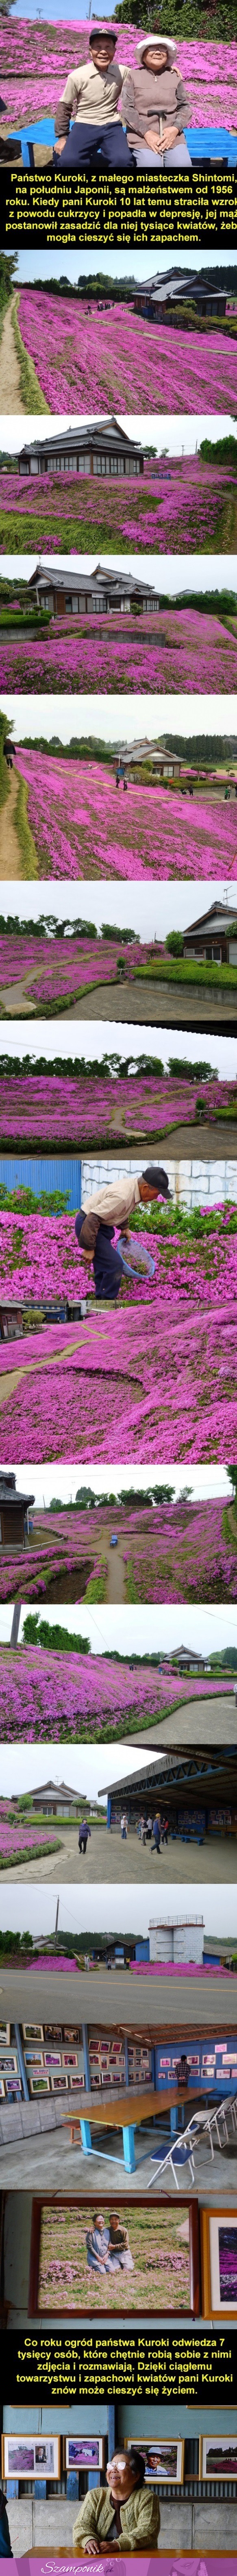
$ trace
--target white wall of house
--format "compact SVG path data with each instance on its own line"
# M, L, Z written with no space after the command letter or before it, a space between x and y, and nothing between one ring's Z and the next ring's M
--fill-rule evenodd
M203 1162L198 1159L171 1157L164 1142L159 1145L159 1137L153 1144L151 1151L142 1145L139 1156L113 1157L82 1158L82 1204L86 1207L89 1199L96 1190L114 1180L118 1181L122 1174L139 1175L151 1161L162 1164L168 1173L169 1185L176 1201L183 1200L188 1209L200 1204L218 1204L220 1200L230 1198L237 1203L237 1162L233 1160Z

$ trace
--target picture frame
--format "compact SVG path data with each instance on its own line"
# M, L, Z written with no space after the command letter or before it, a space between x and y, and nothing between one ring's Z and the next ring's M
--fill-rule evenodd
M42 2098L45 2094L50 2095L50 2083L49 2076L39 2069L29 2077L30 2093L32 2098L37 2098L37 2095Z
M9 2021L5 2022L0 2022L0 2049L2 2050L3 2046L6 2045L6 2047L10 2046L11 2040L11 2025Z
M39 2042L44 2043L44 2026L36 2023L23 2024L22 2026L23 2032L23 2042L32 2042L34 2046Z
M19 2074L19 2069L17 2053L14 2049L4 2052L0 2049L0 2077L10 2076L14 2074Z
M237 2317L237 2208L220 2207L214 2208L211 2205L201 2210L201 2254L202 2300L203 2316L234 2321Z
M29 2046L25 2046L24 2053L25 2068L34 2071L38 2068L44 2068L44 2053L43 2048L40 2044L33 2045Z
M217 2483L221 2480L230 2483L237 2479L237 2435L230 2435L228 2429L225 2435L215 2437L214 2433L199 2437L199 2479L204 2482L209 2481Z
M32 2207L28 2298L28 2316L80 2316L83 2305L88 2315L137 2315L198 2316L200 2312L199 2217L197 2198L179 2198L176 2204L171 2195L158 2204L139 2194L131 2201L121 2199L121 2206L109 2195L99 2194L103 2226L103 2262L98 2260L98 2246L91 2242L92 2204L88 2197L51 2195L33 2196Z
M105 2467L106 2444L104 2435L80 2436L69 2434L65 2439L65 2465L67 2469L78 2469L78 2471L87 2469L98 2470Z
M184 2483L184 2465L185 2439L170 2435L165 2440L141 2441L139 2436L139 2450L146 2459L145 2483L160 2485L172 2484L178 2487ZM130 2436L124 2440L124 2448L129 2452L134 2448L134 2442Z
M60 2072L51 2075L51 2083L52 2093L55 2094L60 2093L63 2097L69 2088L69 2082L68 2077L64 2070L61 2068Z
M3 2434L1 2438L2 2476L6 2479L13 2477L24 2480L32 2477L40 2481L46 2479L49 2483L61 2478L61 2436L48 2434L44 2436L34 2433L29 2435Z

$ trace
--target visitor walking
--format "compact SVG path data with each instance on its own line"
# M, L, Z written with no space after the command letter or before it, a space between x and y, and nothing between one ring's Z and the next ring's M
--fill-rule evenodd
M161 1842L166 1844L166 1848L168 1845L169 1817L162 1821L161 1830Z
M121 1817L121 1839L127 1839L128 1823L128 1818L125 1812Z
M83 1262L87 1268L93 1267L96 1296L102 1300L108 1298L116 1303L123 1280L123 1264L118 1246L114 1241L115 1228L121 1227L125 1241L129 1248L129 1219L133 1211L141 1205L145 1207L161 1199L170 1201L171 1195L167 1173L163 1167L150 1165L138 1176L121 1174L121 1179L104 1186L94 1193L88 1202L87 1209L79 1208L75 1222L75 1232Z
M153 1824L153 1819L149 1816L147 1820L146 1827L146 1837L150 1842L152 1838Z
M87 1842L90 1837L91 1840L91 1831L87 1819L83 1819L80 1824L79 1827L78 1841L79 1851L85 1853L87 1848Z
M122 88L124 69L115 59L117 36L105 28L93 29L89 38L89 56L69 72L63 93L58 105L55 118L55 140L53 166L57 168L62 157L63 168L87 171L89 175L97 169L128 170L133 168L132 156L118 109ZM71 116L73 121L70 129Z
M161 1821L160 1816L156 1815L153 1826L153 1840L151 1844L151 1848L152 1854L155 1848L158 1854L160 1852L161 1834Z
M191 167L191 161L184 131L185 122L189 124L191 111L176 59L177 47L173 40L152 35L139 41L134 65L126 71L123 80L121 102L121 112L126 122L128 140L137 168Z

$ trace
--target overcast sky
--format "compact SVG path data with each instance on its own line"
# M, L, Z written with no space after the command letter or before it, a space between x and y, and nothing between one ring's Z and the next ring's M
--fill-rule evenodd
M79 1748L47 1743L42 1746L14 1745L14 1793L19 1796L44 1784L50 1779L57 1784L63 1781L76 1791L77 1798L83 1797L90 1798L93 1802L99 1798L100 1790L104 1792L102 1803L106 1810L106 1796L107 1784L129 1774L134 1775L144 1764L144 1750L137 1754L136 1748L122 1744L99 1745L97 1752L96 1745ZM1 1797L12 1798L12 1747L1 1746Z
M234 1886L207 1886L201 1883L184 1891L171 1883L161 1896L155 1883L155 1896L150 1885L140 1885L137 1894L134 1886L98 1885L87 1886L80 1883L79 1890L73 1885L60 1887L59 1875L60 1902L59 1907L59 1930L78 1935L81 1930L117 1935L129 1934L147 1936L151 1918L160 1924L173 1916L175 1920L196 1914L203 1919L205 1932L223 1938L236 1937L236 1892ZM27 1930L38 1937L54 1930L56 1919L57 1891L46 1884L27 1884L25 1890L21 1882L5 1887L1 1876L0 1885L0 1929ZM55 1992L55 2012L58 2006ZM99 1986L98 1982L98 2011L99 2007ZM32 2012L34 1991L32 1987Z
M72 284L77 283L79 277L100 271L113 278L134 276L137 281L150 279L156 275L164 276L167 270L172 265L171 252L155 250L152 265L152 251L125 249L118 251L102 250L100 244L95 250L82 250L56 249L22 250L18 252L18 274L20 279L31 283L36 276L42 284L49 276L59 277L64 274ZM197 271L208 265L208 248L204 254L196 248L192 259L191 252L178 249L172 268L183 268ZM231 256L231 265L237 265L231 244L231 252L211 249L211 266L227 268Z
M132 884L120 883L106 885L102 882L65 885L64 881L44 884L31 880L20 884L17 893L10 887L10 911L20 919L29 920L53 915L69 924L78 918L90 921L101 931L103 922L131 928L141 941L165 940L170 929L184 930L216 900L223 902L223 882L207 881L198 890L197 885L159 883L155 886L149 882ZM1 885L1 911L6 919L9 912L9 884ZM237 907L237 886L231 878L231 896ZM71 1051L70 1027L67 1016L67 1054ZM203 1052L203 1033L202 1042L195 1040L195 1055ZM24 1019L24 1047L27 1051L27 1023ZM107 1032L104 1024L102 1053L106 1048ZM40 1021L41 1053L44 1047L43 1027ZM80 1030L80 1050L83 1055L83 1023ZM90 1050L89 1022L87 1023L87 1054ZM118 1051L119 1035L117 1026L114 1043ZM170 1034L169 1054L174 1052L172 1030L172 1043ZM4 1044L8 1024L4 1022ZM109 1045L112 1046L112 1035L109 1027ZM185 1052L183 1032L181 1052ZM131 1042L131 1033L129 1027L129 1047ZM164 1031L162 1034L162 1057ZM60 1038L62 1022L60 1017Z
M132 572L134 579L150 583L160 596L172 594L178 601L180 592L191 588L199 592L223 589L223 583L235 592L236 586L236 562L233 554L226 554L223 562L223 555L209 556L204 559L196 555L181 555L177 558L169 554L162 558L154 553L122 555L122 572ZM63 569L68 573L68 556L56 555L44 557L42 548L41 556L32 553L25 555L2 554L0 567L1 579L19 582L19 578L28 581L36 569L39 559L48 579L50 568L55 572ZM106 553L82 554L71 552L70 564L78 576L93 573L99 560L102 569L117 570L121 575L121 554L106 557ZM52 702L55 713L55 696ZM164 702L162 700L162 722ZM75 703L73 699L73 714L75 709Z
M146 738L159 741L168 733L178 737L226 734L236 742L237 724L235 695L230 695L223 700L223 696L183 694L179 701L175 695L166 695L160 704L159 696L123 695L121 727L121 696L114 694L108 697L91 695L72 696L37 696L36 700L23 694L17 697L1 695L1 708L12 723L16 742L29 735L36 741L42 733L48 740L56 733L63 744L69 742L72 735L80 740L86 735L97 733L104 740L109 742L134 741Z
M167 415L117 415L128 436L146 445L151 444L159 455L165 447L169 454L181 457L183 452L187 455L195 452L196 445L200 448L201 441L207 436L213 441L229 433L237 437L237 427L230 416L208 415L167 417ZM71 423L71 415L69 411L62 414L54 414L49 424L40 416L36 426L35 415L28 415L25 424L20 415L14 415L5 423L4 417L1 422L1 444L7 455L17 453L24 444L40 439L45 443L45 436L65 432ZM80 428L87 425L88 420L98 421L109 414L84 414L80 414ZM76 421L73 415L73 429Z
M45 1056L46 1066L56 1059L70 1056L75 1063L76 1073L79 1055L97 1063L101 1061L105 1050L112 1056L113 1052L127 1058L129 1036L130 1062L139 1063L139 1052L154 1057L155 1050L166 1070L172 1053L182 1060L184 1056L195 1063L201 1045L202 1056L218 1074L220 1079L237 1080L237 1040L203 1031L201 1041L196 1032L162 1028L136 1027L110 1023L80 1021L80 1037L76 1037L74 1022L68 1019L57 1021L40 1021L33 1033L32 1022L24 1018L24 1024L5 1020L0 1032L0 1065L8 1047L11 1055L24 1057L26 1053L31 1052L33 1070L39 1057ZM205 899L209 890L210 901L215 888L205 888ZM1 885L1 909L3 909L3 893ZM108 919L107 892L106 887L106 915Z
M50 1604L50 1625L66 1624L68 1630L89 1638L92 1653L97 1654L115 1650L129 1658L135 1651L139 1654L175 1650L181 1643L206 1655L224 1648L229 1644L237 1647L237 1609L232 1605L205 1607L201 1604L191 1608L169 1604L158 1609L152 1605L136 1605L136 1609L127 1605L98 1607L67 1605L59 1608ZM13 1605L8 1604L0 1607L0 1641L10 1643ZM78 1481L90 1482L90 1471L78 1472ZM23 1621L29 1607L29 1603L22 1609L19 1636L23 1636ZM166 1480L172 1482L172 1471L168 1470ZM190 1483L189 1470L187 1466L185 1482ZM44 1616L48 1606L44 1603Z

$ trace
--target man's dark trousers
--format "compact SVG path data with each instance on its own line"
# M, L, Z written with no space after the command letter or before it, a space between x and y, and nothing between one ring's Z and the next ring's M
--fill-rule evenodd
M57 155L57 138L55 138L54 157L54 166L81 171L90 171L102 166L113 170L134 169L134 163L120 117L102 126L75 121L65 141L63 152Z
M114 1228L102 1222L99 1224L93 1260L93 1265L96 1295L99 1299L108 1298L117 1299L123 1276L123 1266L118 1249L113 1242ZM86 1211L79 1210L75 1223L75 1232L79 1244Z

